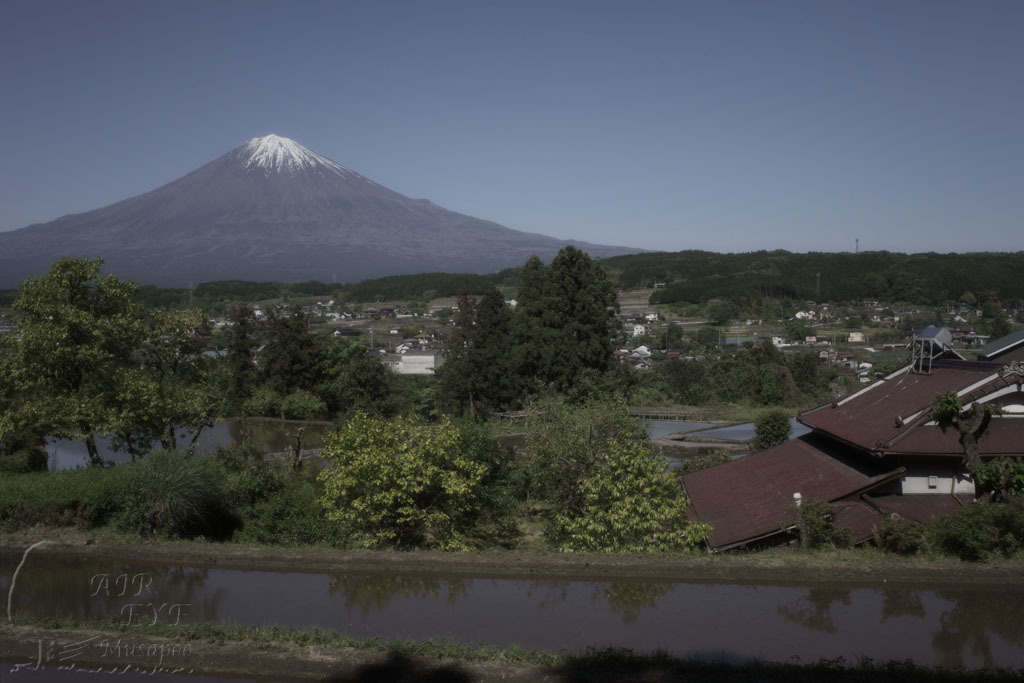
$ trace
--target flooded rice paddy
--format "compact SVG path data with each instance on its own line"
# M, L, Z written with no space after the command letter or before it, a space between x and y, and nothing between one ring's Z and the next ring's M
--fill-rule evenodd
M333 427L332 423L291 421L271 419L249 418L224 420L202 430L196 442L195 451L196 455L213 455L217 448L237 444L250 444L267 453L286 451L295 445L297 429L303 427L302 447L306 449L321 448ZM60 470L84 468L90 465L85 441L48 437L45 447L49 460L49 470ZM100 458L109 464L123 464L131 461L131 456L127 452L116 450L110 438L100 435L97 442ZM186 430L180 430L178 437L178 446L186 449L193 436Z
M617 646L645 652L661 649L677 656L732 661L756 658L779 661L869 657L875 660L911 660L920 665L955 667L1024 667L1024 589L1018 586L965 585L961 587L879 584L760 585L626 580L519 579L374 573L317 573L250 571L202 567L146 565L43 553L30 555L18 578L11 611L45 617L116 617L128 625L157 621L177 625L205 622L327 627L359 637L408 638L452 637L461 641L538 649L580 651L588 647ZM1 554L0 595L7 595L20 554Z

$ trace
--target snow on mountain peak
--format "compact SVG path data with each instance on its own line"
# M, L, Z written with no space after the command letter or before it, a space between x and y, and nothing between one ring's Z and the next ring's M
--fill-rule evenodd
M271 134L265 136L251 139L244 143L241 148L245 161L245 168L259 168L268 173L272 171L281 172L286 171L293 172L303 170L326 170L342 175L355 175L353 171L308 149L288 138Z

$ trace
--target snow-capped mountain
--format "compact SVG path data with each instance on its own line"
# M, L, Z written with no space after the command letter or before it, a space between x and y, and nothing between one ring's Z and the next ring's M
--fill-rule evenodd
M533 253L548 261L567 241L506 228L496 223L453 212L422 199L412 199L384 187L286 138L271 135L255 138L181 178L152 191L102 208L0 234L0 287L15 287L27 276L45 273L51 263L62 256L103 257L109 272L144 283L174 286L223 279L298 281L311 280L349 282L377 276L423 272L489 272L523 263ZM572 242L593 256L608 256L641 250Z

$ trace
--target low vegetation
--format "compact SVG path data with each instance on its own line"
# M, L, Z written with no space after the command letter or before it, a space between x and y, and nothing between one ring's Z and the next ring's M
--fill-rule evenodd
M580 652L530 650L523 648L461 643L450 639L411 640L359 638L337 631L315 627L251 626L209 623L191 626L139 625L130 628L134 643L166 643L165 638L203 644L204 666L221 673L244 673L252 668L252 650L272 655L264 660L265 673L289 679L301 672L322 673L332 669L330 680L481 680L614 681L700 680L708 683L742 681L796 683L835 680L850 683L958 683L972 681L999 683L1019 680L1024 671L1011 668L976 670L925 667L906 661L877 662L867 658L848 660L841 658L804 662L733 661L681 658L659 651L645 653L623 648L589 648ZM11 643L34 634L33 628L43 628L78 639L82 632L123 635L127 629L112 619L87 621L48 618L40 619L18 617L9 629ZM364 657L353 658L350 653L364 653Z

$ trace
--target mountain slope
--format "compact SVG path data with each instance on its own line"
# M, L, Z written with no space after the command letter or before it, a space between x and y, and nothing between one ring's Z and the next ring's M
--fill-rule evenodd
M108 271L145 283L173 286L223 279L300 281L310 279L352 281L386 275L436 271L459 272L489 272L523 263L533 253L548 261L567 241L511 229L396 193L286 138L270 135L250 140L221 157L158 189L102 208L0 234L0 287L14 287L29 275L42 274L60 255L103 257ZM608 257L640 250L572 242L594 256Z

